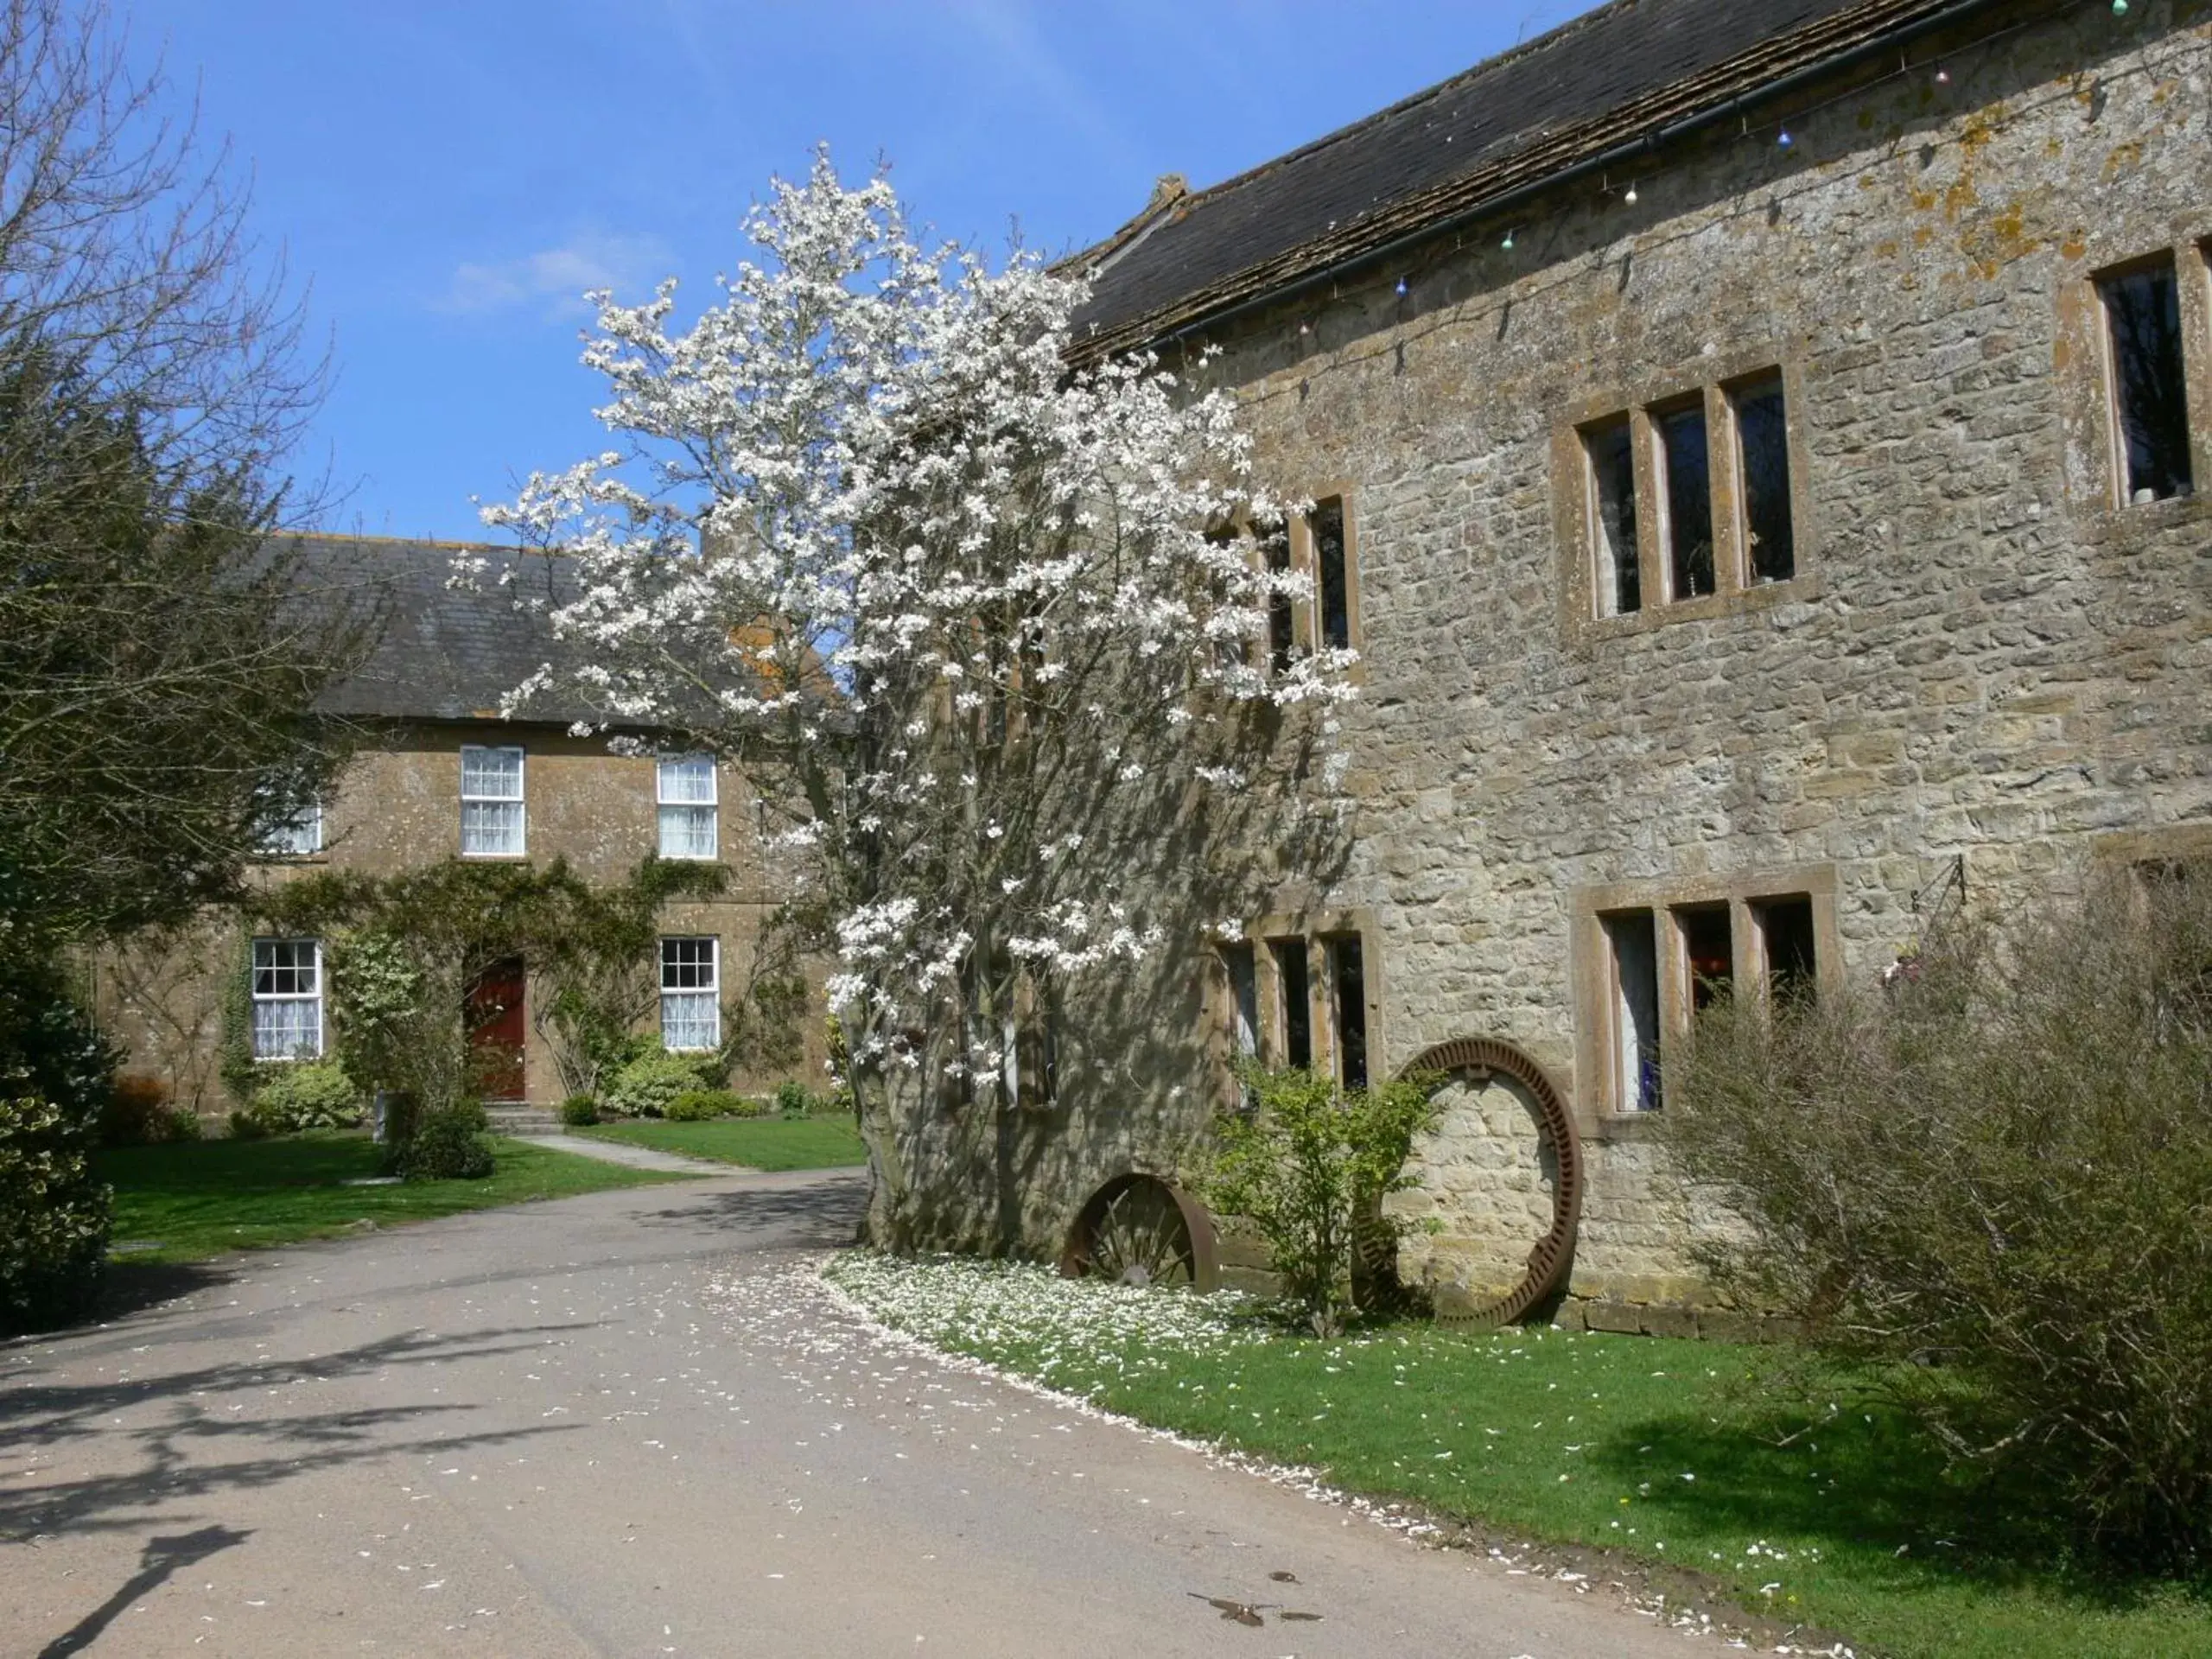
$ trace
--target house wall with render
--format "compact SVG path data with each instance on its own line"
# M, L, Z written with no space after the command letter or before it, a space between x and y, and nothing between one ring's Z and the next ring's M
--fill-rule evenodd
M1875 979L1963 881L1970 904L1996 914L2077 887L2098 861L2212 849L2212 24L2202 4L2150 5L2120 29L2107 7L1997 7L1958 34L1760 105L1721 127L1160 346L1169 363L1218 344L1210 378L1241 397L1266 476L1294 494L1343 494L1351 523L1364 686L1344 720L1354 844L1340 874L1274 870L1235 899L1255 938L1361 937L1370 1071L1392 1071L1434 1043L1485 1037L1529 1056L1569 1106L1587 1177L1564 1319L1622 1329L1733 1328L1698 1286L1690 1246L1724 1219L1670 1175L1646 1116L1607 1096L1605 914L1707 906L1745 967L1772 899L1802 898L1825 984ZM1783 378L1797 544L1795 576L1601 618L1580 426L1616 412L1695 399L1725 425L1726 388L1771 370ZM1214 940L1186 925L1150 998L1191 1010L1187 1038L1127 1024L1110 999L1071 1016L1099 1061L1057 1110L1016 1127L1025 1246L1049 1255L1089 1192L1130 1167L1173 1173L1221 1101L1234 1002ZM1517 1275L1554 1179L1519 1085L1497 1077L1453 1089L1440 1127L1419 1147L1403 1268L1456 1308ZM2094 274L2152 255L2171 259L2179 282L2196 493L2124 505ZM990 1192L974 1155L948 1152L935 1173L949 1205ZM1660 965L1666 1019L1679 1026L1694 988L1678 953ZM1327 1065L1328 995L1316 988L1313 1012ZM1205 908L1178 894L1163 910L1192 923Z

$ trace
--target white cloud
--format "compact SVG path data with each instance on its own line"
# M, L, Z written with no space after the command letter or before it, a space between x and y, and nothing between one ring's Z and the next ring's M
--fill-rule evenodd
M524 308L539 308L550 317L587 315L582 296L588 290L607 288L634 299L673 269L673 254L664 241L652 234L586 232L571 238L565 245L499 263L464 262L455 269L445 291L435 302L437 310L477 315Z

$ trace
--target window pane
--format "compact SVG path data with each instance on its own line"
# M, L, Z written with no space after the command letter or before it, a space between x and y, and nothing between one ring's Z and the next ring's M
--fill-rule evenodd
M1640 609L1640 573L1637 554L1637 531L1630 420L1624 415L1586 431L1584 441L1591 470L1599 613L1605 615L1634 613Z
M304 856L321 852L323 836L321 804L310 803L286 819L272 825L264 841L263 850L268 854L283 856Z
M512 747L490 748L466 746L461 750L462 773L461 791L463 798L521 800L523 791L523 750Z
M1329 649L1348 649L1351 645L1349 577L1342 499L1332 498L1318 504L1308 519L1314 550L1321 641Z
M716 971L717 940L711 938L664 938L661 943L661 986L664 991L715 990L718 984Z
M1769 995L1777 1001L1815 995L1816 982L1815 946L1812 906L1809 898L1796 897L1764 901L1754 907L1763 945Z
M301 998L254 1002L252 1011L252 1039L254 1057L257 1059L311 1058L321 1055L321 1005L319 998Z
M1659 1014L1655 917L1649 910L1603 918L1602 924L1611 959L1611 1104L1623 1112L1657 1109L1662 1103L1659 1065Z
M1366 1004L1362 940L1354 935L1331 940L1328 944L1328 964L1331 977L1339 1082L1345 1090L1364 1090L1368 1081L1367 1060Z
M1290 594L1272 591L1268 596L1268 633L1269 662L1272 671L1281 673L1288 670L1294 645L1294 609ZM1286 532L1278 528L1262 543L1267 569L1272 576L1287 576L1291 568L1289 544Z
M1671 582L1670 598L1678 600L1708 594L1715 591L1707 434L1702 403L1655 416L1665 475L1666 543Z
M2190 493L2192 486L2177 284L2171 261L2099 282L2109 331L2115 398L2124 451L2127 499L2138 503Z
M253 993L257 997L310 995L317 994L318 946L314 940L282 940L263 939L253 942Z
M1259 1052L1257 988L1255 954L1249 944L1224 946L1223 956L1230 985L1233 1027L1234 1052L1239 1058L1255 1059Z
M1281 1015L1285 1046L1285 1065L1294 1069L1310 1069L1313 1064L1310 978L1305 940L1276 941L1270 946L1276 964L1281 1001Z
M661 857L674 859L711 859L717 855L717 810L716 806L663 805L658 810L659 851Z
M1745 526L1749 541L1748 561L1751 580L1758 582L1783 581L1794 575L1794 533L1791 514L1785 398L1782 380L1778 374L1738 391L1733 399L1741 462Z
M661 997L663 1046L671 1051L709 1050L720 1046L719 1005L714 994L696 992L668 992Z
M658 800L664 804L713 804L717 800L715 772L712 757L702 753L660 757L658 772Z
M1725 905L1681 909L1676 912L1688 972L1693 1013L1700 1012L1726 997L1732 985L1732 949L1729 913Z
M524 853L524 806L520 801L470 801L463 802L461 851L467 855L516 855Z

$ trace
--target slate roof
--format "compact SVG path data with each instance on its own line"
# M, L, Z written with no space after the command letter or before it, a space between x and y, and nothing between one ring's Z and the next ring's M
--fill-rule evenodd
M1976 8L1974 0L1614 0L1583 17L1255 169L1193 194L1165 189L1143 215L1065 265L1094 270L1094 295L1077 323L1080 355L1127 348L1382 246L1625 144L1638 146L1680 123L1713 115L1789 76L1855 49L1871 49Z
M316 705L323 712L355 717L428 720L497 719L501 697L548 661L558 663L570 649L555 640L542 616L516 609L512 588L499 584L503 572L537 596L566 597L574 588L569 561L502 547L348 536L306 537L305 579L326 589L372 600L385 607L385 624L378 646L359 672L327 689ZM531 706L521 718L565 724L592 715L588 708L557 694ZM451 587L457 556L485 560L485 569L467 589Z

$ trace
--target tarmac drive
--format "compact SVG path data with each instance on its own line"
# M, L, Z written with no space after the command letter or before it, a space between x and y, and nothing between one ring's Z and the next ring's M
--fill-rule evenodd
M1476 1656L1482 1659L1621 1659L1712 1649L1597 1595L1413 1542L1377 1525L1125 1427L1092 1420L876 1337L810 1278L810 1257L849 1239L862 1192L856 1173L730 1176L479 1213L325 1244L230 1259L180 1298L74 1335L0 1345L0 1653L10 1656ZM1263 1605L1261 1629L1230 1622L1193 1593Z

